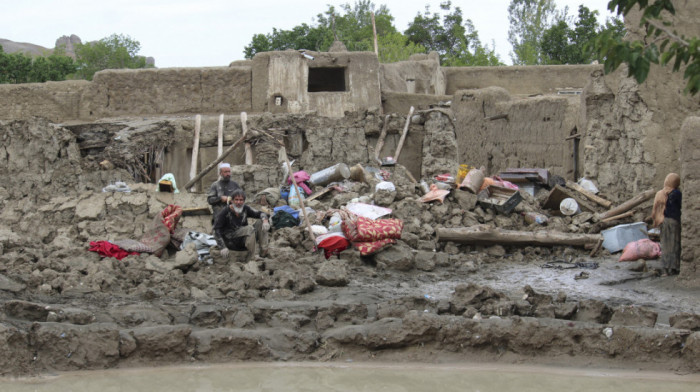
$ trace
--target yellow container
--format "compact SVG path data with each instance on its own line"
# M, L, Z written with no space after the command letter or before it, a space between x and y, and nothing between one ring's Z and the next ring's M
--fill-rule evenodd
M459 186L461 184L465 177L468 172L469 172L471 168L467 165L462 163L459 167L457 176L456 180L456 184Z

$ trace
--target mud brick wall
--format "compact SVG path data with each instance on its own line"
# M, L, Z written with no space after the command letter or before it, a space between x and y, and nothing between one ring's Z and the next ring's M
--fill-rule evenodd
M209 114L249 111L251 107L251 67L236 67L187 68L148 69L144 70L105 70L97 73L89 90L85 94L81 103L80 114L81 118L96 118L129 115L195 113Z
M574 142L565 138L577 132L577 123L579 116L580 98L576 96L551 96L522 99L512 97L506 90L496 87L476 90L461 90L454 94L452 108L455 114L455 131L459 148L459 163L477 167L485 166L488 175L496 174L500 171L510 167L533 168L547 168L552 173L572 180L574 175L573 156Z
M55 122L78 118L80 100L85 89L89 87L91 83L87 81L67 81L63 82L54 82L23 84L0 84L0 119L5 120L28 118L34 116L40 116Z
M682 246L680 279L695 287L700 286L700 117L689 117L683 122L680 152L680 163L681 189L683 193L681 242Z
M526 95L555 93L560 90L576 89L580 90L585 86L592 71L598 69L602 69L602 65L561 65L557 66L519 66L497 67L442 67L445 83L445 94L454 94L457 90L470 89L477 89L489 87L501 87L507 89L512 95Z

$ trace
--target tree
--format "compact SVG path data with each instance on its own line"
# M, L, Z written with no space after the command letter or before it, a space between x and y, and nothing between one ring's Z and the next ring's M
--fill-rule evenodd
M578 11L578 17L573 24L573 29L565 19L561 18L543 33L541 41L542 59L542 64L587 64L598 58L592 49L594 41L597 36L608 29L613 29L611 33L622 38L624 34L624 25L620 19L607 20L606 25L599 25L597 19L598 11L593 11L580 4Z
M511 57L515 65L536 65L544 63L541 45L543 33L552 25L552 21L557 18L556 7L553 0L511 0L508 10L510 27L508 33L508 39L513 47L513 53L511 53Z
M604 69L606 73L614 72L622 63L628 64L628 76L635 78L638 83L642 83L646 80L652 63L665 66L673 62L673 72L677 72L685 65L685 70L683 76L686 81L685 93L697 94L700 89L700 39L696 37L686 37L677 33L668 19L669 15L675 15L675 9L671 0L613 0L609 0L608 9L620 15L626 15L637 5L642 12L640 25L644 30L645 36L640 39L625 41L620 37L615 37L610 30L597 38L593 48L604 61Z
M495 48L489 48L481 44L478 34L469 18L464 20L461 9L457 7L451 12L451 1L440 3L440 8L447 13L441 18L439 13L431 13L428 5L423 15L418 14L410 24L408 28L404 33L410 42L424 47L429 51L435 51L440 55L441 64L448 66L503 65L495 52Z
M20 52L9 54L5 53L0 45L0 84L5 83L10 83L15 84L65 80L67 76L75 72L75 64L72 58L66 56L61 48L56 49L50 56L40 56L33 58Z
M378 56L381 63L388 63L407 60L411 55L419 53L426 53L426 48L421 45L409 41L407 37L399 32L395 32L378 37L378 46L379 52Z
M94 74L98 71L106 69L113 69L128 68L133 69L150 67L146 62L145 57L137 55L140 49L140 43L132 39L128 36L114 34L96 42L92 42L84 44L77 44L75 49L77 66L78 70L77 75L88 80L92 80Z
M335 7L330 6L326 12L317 16L318 24L323 28L331 32L330 38L324 45L325 50L331 45L336 38L344 43L349 51L374 51L373 36L372 13L374 13L375 22L378 39L387 35L393 34L397 32L396 28L393 25L393 17L386 6L382 5L378 8L369 0L359 0L352 6L346 3L339 7L345 12L341 15L336 12Z
M30 75L32 68L32 58L20 52L17 52L9 54L2 52L0 55L0 83L6 83L17 84L30 82Z
M411 46L406 42L406 48L400 48L395 46L403 40L394 35L397 31L393 25L393 18L386 7L382 6L377 9L373 3L367 0L359 0L352 7L349 3L339 6L343 13L339 13L334 6L329 5L326 11L316 16L317 24L310 26L304 23L289 30L283 30L273 29L272 33L266 35L262 34L254 35L250 44L244 48L244 58L251 58L257 53L268 51L279 51L289 49L306 49L314 51L327 51L336 39L341 40L349 51L374 51L373 30L371 16L374 11L378 41L391 46L384 53L393 53L387 58L395 58L416 50L415 45ZM380 51L380 62L382 57Z

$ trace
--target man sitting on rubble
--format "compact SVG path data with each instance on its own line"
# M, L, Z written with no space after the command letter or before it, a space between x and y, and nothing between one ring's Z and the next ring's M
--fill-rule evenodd
M212 227L214 226L216 218L220 211L225 209L226 206L231 202L233 193L236 190L242 188L236 182L231 180L231 166L227 163L221 163L219 166L219 177L217 181L213 182L207 195L207 202L211 205L213 210L212 221Z
M246 262L251 260L255 254L256 244L260 245L260 256L264 258L267 254L268 238L268 232L270 228L269 220L267 214L256 210L245 204L246 195L242 189L238 189L233 192L231 201L226 208L222 209L215 218L214 231L214 236L221 250L221 254L224 258L228 258L229 250L233 250L240 251L247 250ZM249 217L260 219L252 226L248 225L247 221Z

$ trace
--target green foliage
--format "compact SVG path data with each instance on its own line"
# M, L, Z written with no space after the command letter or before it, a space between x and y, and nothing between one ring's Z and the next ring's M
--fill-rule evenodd
M459 7L450 14L451 2L444 3L441 7L449 12L441 22L439 14L430 15L427 9L424 16L419 14L410 28L403 34L397 31L393 24L394 19L384 4L378 8L369 0L358 0L354 5L344 4L337 8L329 5L325 12L317 15L315 25L301 24L289 30L273 29L272 33L254 35L250 44L244 48L245 58L252 59L257 52L306 49L314 51L327 51L336 39L344 43L348 51L374 51L374 37L372 25L372 12L374 14L380 62L394 62L408 59L412 54L435 50L442 51L441 56L444 65L502 65L494 50L481 45L478 36L470 20L464 21ZM425 31L426 37L421 36Z
M513 53L510 54L514 65L536 65L546 63L542 51L541 41L545 31L552 26L553 22L557 17L554 0L511 0L508 9L510 26L508 33L508 39L513 47Z
M608 20L604 26L598 25L597 17L598 11L592 11L581 4L578 10L578 17L571 28L565 20L561 19L543 33L541 42L542 58L542 64L585 64L590 63L597 58L592 49L593 44L598 35L611 28L611 34L621 37L624 35L624 23L618 19Z
M128 36L114 34L95 42L76 45L75 51L78 70L76 75L91 81L95 73L101 70L108 69L116 69L127 68L132 69L148 67L145 57L137 55L140 49L140 43L132 39Z
M685 93L696 94L700 91L700 39L696 37L687 37L680 35L672 28L672 24L666 19L666 15L675 15L675 8L670 0L611 0L608 4L608 10L625 15L637 5L642 11L640 26L644 28L645 36L640 39L629 41L623 41L621 37L616 37L609 31L603 34L594 42L594 50L604 62L604 69L606 73L614 72L622 63L628 64L628 76L633 77L638 83L642 83L646 80L652 63L664 66L673 63L672 69L675 73L686 67L683 76L686 81Z
M73 59L65 55L62 50L58 49L51 55L47 57L41 56L33 58L20 52L9 54L4 53L0 45L0 83L6 84L7 83L15 84L65 80L67 76L75 72L76 68Z
M435 51L439 54L442 65L449 66L503 65L495 52L495 48L489 48L481 44L478 34L469 18L464 20L461 9L457 7L451 12L451 1L441 3L440 8L447 13L441 18L439 13L431 14L428 5L423 15L418 14L410 24L408 28L404 33L410 42L424 47L429 51Z
M311 26L304 23L289 30L279 30L273 27L273 32L269 34L257 34L253 36L251 43L244 48L244 57L250 59L257 53L269 51L280 51L290 49L305 49L315 51L327 51L336 38L342 41L350 51L360 51L373 50L373 35L371 15L375 7L370 1L363 0L357 2L353 8L348 3L339 7L346 13L339 16L334 6L329 5L325 13L317 15L318 24ZM397 32L391 24L393 19L384 5L375 12L375 22L379 41L385 35Z
M399 32L396 32L378 37L379 61L382 63L388 63L408 60L411 55L421 53L426 53L426 48L421 45L409 41L408 38Z

